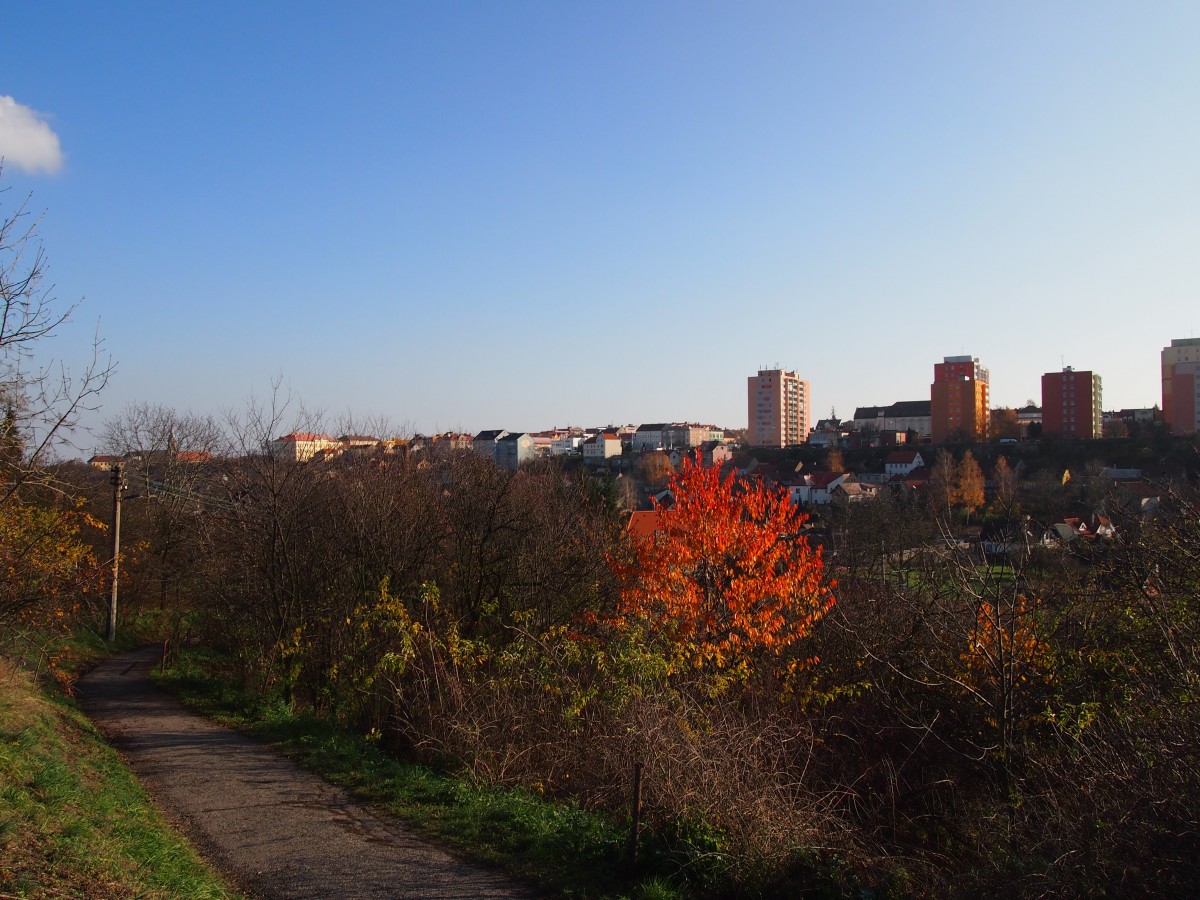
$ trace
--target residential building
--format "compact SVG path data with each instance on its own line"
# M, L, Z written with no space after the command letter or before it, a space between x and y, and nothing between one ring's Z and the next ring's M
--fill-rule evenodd
M732 461L733 455L732 449L722 441L710 440L700 446L702 465L706 467L721 466Z
M496 445L501 439L509 434L505 429L482 431L475 435L471 443L471 450L498 462Z
M1200 432L1200 338L1173 339L1171 345L1162 350L1161 359L1163 410L1164 420L1171 433L1177 435L1188 435Z
M557 438L552 441L550 451L550 456L555 456L576 455L580 453L580 449L585 439L584 435L576 434L568 434Z
M633 434L632 439L632 448L634 453L668 449L668 431L671 427L670 423L648 423L639 426Z
M1164 423L1163 411L1156 405L1151 408L1127 408L1116 411L1108 411L1104 413L1104 435L1110 437L1131 436L1141 434Z
M846 445L847 426L835 418L819 420L807 435L805 441L808 445L829 449Z
M514 471L521 465L533 460L536 456L535 442L533 436L527 433L506 433L495 442L495 460L498 466Z
M872 473L859 472L855 473L857 482L865 484L883 485L892 481L893 476L889 475L884 472Z
M1129 424L1136 424L1142 426L1152 426L1155 422L1163 421L1162 412L1156 407L1150 408L1125 408L1117 411L1114 416Z
M967 356L949 356L941 363L935 364L934 382L931 386L931 436L933 443L938 444L951 440L985 441L988 436L990 411L989 398L989 371L980 365L978 358Z
M848 472L814 471L798 478L787 485L789 495L793 502L800 505L825 505L831 502L834 490L852 477Z
M748 444L753 447L788 447L804 443L809 431L811 405L811 391L809 382L800 378L796 372L777 369L759 371L757 376L748 377Z
M616 434L611 432L602 432L586 440L582 446L585 463L592 464L603 464L606 460L616 457L620 457L622 453L622 445L620 437Z
M472 448L473 436L469 433L447 432L432 436L434 446L440 448L448 450L469 450Z
M856 481L842 481L829 491L833 501L840 500L850 503L856 503L871 499L877 496L880 490L880 485L872 483L863 483Z
M1042 426L1042 409L1036 405L1031 403L1016 410L1017 422L1020 427L1022 436L1028 437L1030 426L1035 425Z
M342 445L340 441L327 434L292 432L269 443L269 450L272 456L294 462L306 462L319 455L327 456L341 451Z
M1102 420L1101 377L1090 371L1076 371L1071 367L1066 367L1060 372L1045 373L1042 377L1042 425L1044 434L1055 434L1076 439L1095 439L1102 437Z
M890 476L906 476L914 470L926 465L919 451L912 449L903 449L891 452L885 459L885 475Z
M468 433L445 432L429 436L421 434L414 435L411 439L406 441L398 438L389 439L383 442L383 452L388 453L397 453L410 452L414 453L431 452L437 453L450 451L469 450L473 449L473 435Z
M665 436L668 446L672 448L689 449L698 447L711 439L712 426L689 423L675 423L668 428Z

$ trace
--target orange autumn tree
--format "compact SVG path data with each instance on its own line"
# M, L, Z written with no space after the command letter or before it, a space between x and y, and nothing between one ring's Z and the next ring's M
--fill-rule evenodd
M640 623L648 632L668 642L674 658L723 670L742 665L757 651L778 652L804 637L835 601L823 579L823 563L819 549L810 548L800 529L808 517L792 502L785 489L769 489L758 482L736 482L732 473L722 478L719 467L703 468L697 456L669 478L674 507L658 507L659 528L651 536L633 537L632 558L613 565L622 583L618 623Z
M104 527L79 509L44 507L11 498L0 504L0 648L22 626L41 627L72 624L77 604L89 594L99 591L104 573L80 535L83 528Z

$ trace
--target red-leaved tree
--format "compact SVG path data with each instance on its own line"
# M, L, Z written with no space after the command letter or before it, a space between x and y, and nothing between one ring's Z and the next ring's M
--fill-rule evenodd
M622 581L619 622L637 623L669 644L675 657L688 660L695 666L711 665L723 669L738 665L758 651L778 652L804 637L835 601L824 579L821 552L811 547L800 531L806 518L783 488L769 489L757 481L737 481L732 473L722 478L719 467L704 468L698 459L685 461L681 471L669 478L674 507L659 509L659 526L652 536L634 537L632 558L613 564Z

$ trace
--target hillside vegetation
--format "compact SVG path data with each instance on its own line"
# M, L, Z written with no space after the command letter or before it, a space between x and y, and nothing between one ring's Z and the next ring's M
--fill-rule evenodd
M191 847L170 828L118 756L67 698L51 696L37 686L29 672L0 657L0 895L35 898L85 897L92 898L223 898L236 896L202 863Z

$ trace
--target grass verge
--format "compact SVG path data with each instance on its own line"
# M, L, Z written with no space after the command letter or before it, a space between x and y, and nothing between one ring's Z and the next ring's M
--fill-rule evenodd
M224 898L237 896L203 863L188 843L170 828L118 755L67 697L39 687L30 673L0 656L0 896L38 898ZM82 646L74 651L76 660L97 649Z

